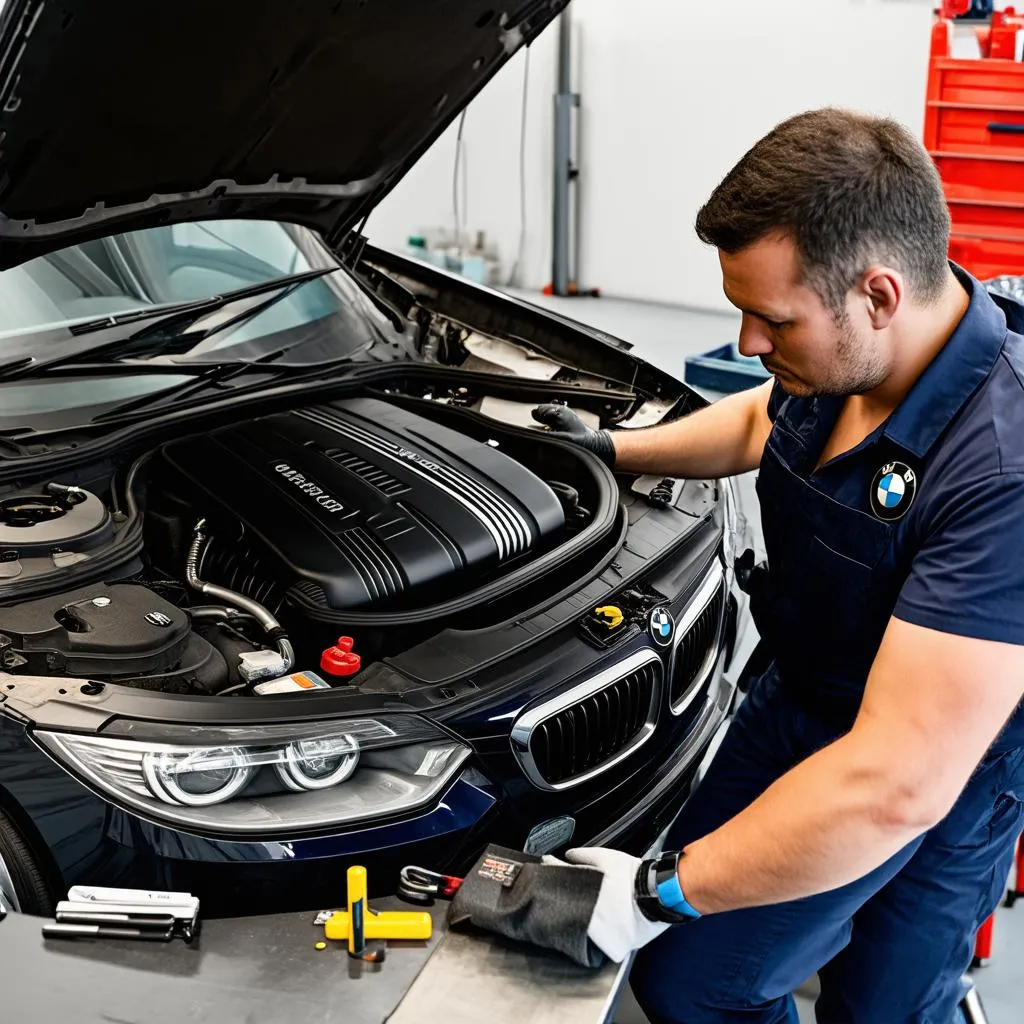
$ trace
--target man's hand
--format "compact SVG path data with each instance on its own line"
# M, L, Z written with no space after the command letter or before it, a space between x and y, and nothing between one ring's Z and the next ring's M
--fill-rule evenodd
M651 921L641 913L635 898L636 875L642 861L622 852L596 847L569 850L566 854L567 861L583 870L596 870L602 873L601 886L588 929L588 937L612 962L621 963L632 952L647 944L668 928L668 924ZM563 863L552 857L545 857L545 863Z
M753 803L715 831L687 846L679 866L680 885L691 905L704 914L798 899L837 888L868 874L948 814L970 776L1024 694L1024 647L938 632L893 617L872 668L858 718L849 733L809 757L780 778Z
M555 404L544 404L533 410L532 414L534 419L549 428L551 436L577 444L601 458L609 468L614 468L616 456L616 448L609 431L592 429L583 422L578 415L566 406Z

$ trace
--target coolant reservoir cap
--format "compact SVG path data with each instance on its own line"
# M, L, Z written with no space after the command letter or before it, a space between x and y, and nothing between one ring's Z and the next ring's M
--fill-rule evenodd
M352 651L354 640L350 637L344 636L339 638L336 645L324 650L321 657L320 666L325 673L336 676L349 676L354 674L359 670L361 663L361 657Z

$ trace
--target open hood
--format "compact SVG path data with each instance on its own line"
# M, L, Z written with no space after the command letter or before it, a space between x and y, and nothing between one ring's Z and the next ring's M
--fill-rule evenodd
M176 0L170 3L130 0L0 0L0 269L90 237L201 218L254 217L294 222L319 230L333 244L375 205L515 51L529 42L567 5L568 0L346 0Z

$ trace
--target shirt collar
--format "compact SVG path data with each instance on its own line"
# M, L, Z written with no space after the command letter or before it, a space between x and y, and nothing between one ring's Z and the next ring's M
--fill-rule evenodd
M970 304L958 326L947 342L888 420L883 433L902 448L920 458L924 456L977 388L989 375L1003 347L1007 331L1006 315L981 283L957 265L951 264L953 271L970 296Z

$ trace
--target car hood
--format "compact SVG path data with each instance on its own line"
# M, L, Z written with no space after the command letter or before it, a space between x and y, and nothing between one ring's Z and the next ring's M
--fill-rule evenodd
M299 223L319 230L334 244L396 184L403 174L514 52L529 42L566 6L568 0L390 0L305 0L292 6L269 0L177 0L169 4L132 0L0 0L0 269L87 238L179 221L218 217L256 217Z

